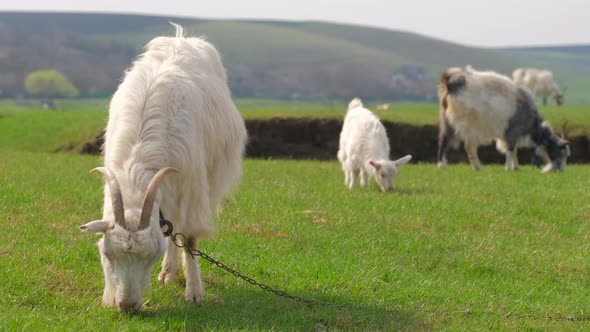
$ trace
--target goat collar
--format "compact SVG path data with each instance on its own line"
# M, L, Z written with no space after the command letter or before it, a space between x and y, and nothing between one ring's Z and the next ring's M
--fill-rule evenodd
M162 229L163 235L166 237L170 236L172 234L173 230L173 226L171 222L170 221L165 219L161 210L159 210L159 220L160 226Z

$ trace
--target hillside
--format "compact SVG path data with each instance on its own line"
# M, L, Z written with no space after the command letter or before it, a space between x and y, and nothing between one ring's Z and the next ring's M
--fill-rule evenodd
M346 99L357 95L367 99L407 99L425 100L434 98L434 86L439 73L448 66L471 64L478 68L492 69L508 74L517 66L535 66L553 69L558 82L568 86L568 103L590 103L590 98L584 93L590 85L590 57L583 47L569 47L546 49L482 49L455 44L412 33L356 26L313 22L292 22L207 20L167 17L99 14L0 13L0 90L5 97L22 94L23 76L32 70L51 67L61 70L77 85L84 96L107 96L115 89L123 71L140 51L144 44L156 35L171 35L174 29L168 24L169 20L183 24L190 34L205 36L218 47L223 55L233 93L239 97L292 98L315 99Z

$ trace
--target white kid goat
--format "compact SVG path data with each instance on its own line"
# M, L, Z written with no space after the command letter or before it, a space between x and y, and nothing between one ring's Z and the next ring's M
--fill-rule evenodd
M393 189L393 181L398 172L397 167L411 161L411 154L394 161L389 160L390 146L385 128L378 118L370 111L363 107L363 103L358 97L350 102L340 135L338 157L345 175L345 185L352 189L356 186L357 180L360 174L360 185L364 187L368 182L371 173L383 192Z
M185 235L185 245L195 249L199 240L212 234L214 230L212 219L224 196L241 176L244 147L247 135L244 122L232 101L224 69L218 53L212 45L200 38L184 38L182 27L176 25L176 37L157 37L148 43L145 51L127 72L111 101L104 147L104 166L94 169L105 175L103 218L79 227L83 230L104 235L98 243L105 280L103 305L115 306L122 311L136 310L141 306L144 289L149 285L151 271L155 262L166 251L158 281L166 283L173 281L178 274L177 247L163 236L159 223L159 210L172 221L175 231ZM183 260L186 283L186 301L199 302L205 297L198 261L184 251ZM173 172L178 174L164 177Z

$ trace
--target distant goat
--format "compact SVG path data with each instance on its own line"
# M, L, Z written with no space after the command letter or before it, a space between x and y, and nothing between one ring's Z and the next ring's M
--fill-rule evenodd
M463 141L472 167L477 170L481 167L477 152L478 146L496 139L498 150L506 155L506 170L513 170L519 167L516 153L518 144L535 146L535 153L549 164L543 170L563 170L569 149L569 143L553 133L548 123L544 122L529 92L524 87L518 86L506 77L493 72L476 71L469 66L465 68L450 68L443 73L438 91L440 103L438 162L439 166L445 166L447 149L455 134Z
M411 154L394 161L389 160L390 146L385 127L374 114L363 106L362 102L359 98L355 98L349 104L348 109L340 136L338 157L345 175L345 185L352 189L357 185L357 179L360 174L360 185L365 186L368 182L371 173L383 192L393 189L393 181L398 172L397 167L406 163L411 159Z
M159 226L159 210L173 222L174 230L185 235L185 246L195 249L199 240L212 234L214 230L212 219L224 196L241 176L246 131L243 120L232 102L224 68L217 50L203 39L183 37L182 27L176 25L176 37L157 37L148 43L145 52L137 59L112 98L104 145L104 166L94 169L105 175L103 218L79 227L84 231L103 234L98 243L105 279L103 304L126 311L138 309L141 305L144 290L149 283L153 264L166 251L158 281L167 283L175 279L178 273L177 248L170 240L166 241ZM186 301L199 302L205 297L198 261L184 251L183 260L186 282ZM166 174L179 173L165 178Z
M527 87L532 92L534 96L542 98L543 102L546 106L548 98L553 98L556 104L560 107L563 103L564 94L555 82L551 71L532 68L518 68L512 73L514 83Z
M389 103L382 103L384 104L380 104L376 105L376 109L379 110L388 110L390 108L391 104Z

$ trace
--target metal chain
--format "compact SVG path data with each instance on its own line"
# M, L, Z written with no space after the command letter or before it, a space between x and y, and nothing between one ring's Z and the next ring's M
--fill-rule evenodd
M251 284L260 288L268 292L273 293L279 296L291 299L292 300L306 304L309 306L312 305L326 306L339 307L343 308L348 306L325 302L323 302L312 299L305 298L289 294L283 291L258 282L255 280L231 268L223 263L200 251L186 246L186 237L181 233L177 233L170 235L171 240L176 246L185 250L194 258L201 257L216 266Z

